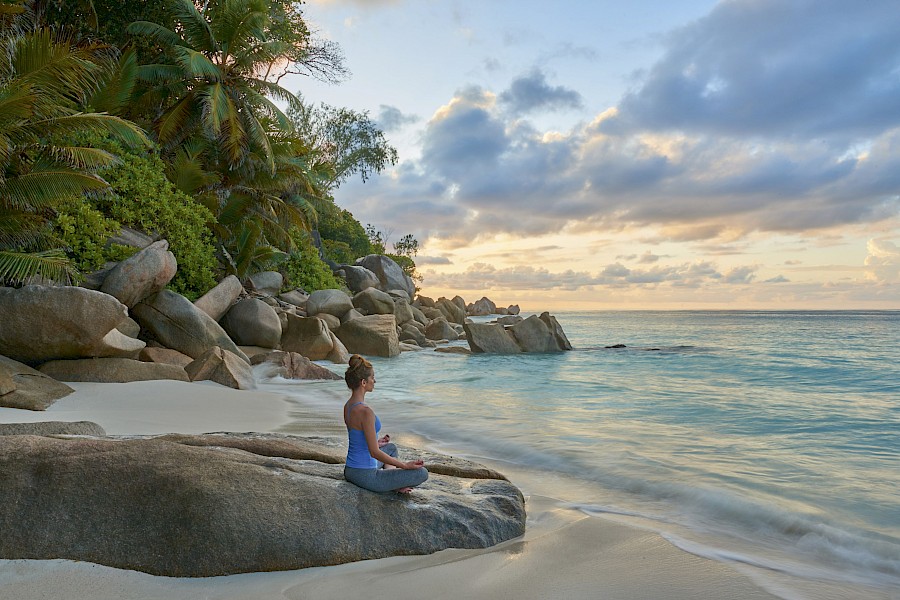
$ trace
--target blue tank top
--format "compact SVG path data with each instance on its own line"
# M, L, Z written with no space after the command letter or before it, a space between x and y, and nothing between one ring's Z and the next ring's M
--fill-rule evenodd
M374 469L378 467L378 462L370 455L363 430L353 429L348 426L348 450L346 462L346 467L366 469ZM375 420L375 428L376 434L380 431L381 427L380 419L376 415ZM349 406L348 413L356 406L362 402Z

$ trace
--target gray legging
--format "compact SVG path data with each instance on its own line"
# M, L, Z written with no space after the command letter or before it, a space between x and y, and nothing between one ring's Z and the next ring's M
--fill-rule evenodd
M362 488L375 492L385 492L406 487L416 487L428 479L428 471L423 467L416 469L388 469L378 468L366 469L349 467L345 466L344 475L346 480ZM398 458L398 451L395 444L389 443L381 448L382 451L394 458Z

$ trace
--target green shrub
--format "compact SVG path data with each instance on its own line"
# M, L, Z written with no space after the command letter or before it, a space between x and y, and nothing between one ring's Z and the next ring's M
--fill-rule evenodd
M327 264L322 261L310 237L306 232L296 230L291 234L296 247L290 254L289 259L280 265L280 270L285 277L284 290L299 288L311 292L322 289L340 289L344 287L343 281L334 276Z
M105 262L122 260L134 253L135 249L115 244L107 245L108 238L118 233L121 225L94 208L85 196L69 198L56 207L56 216L52 223L52 234L61 240L74 267L82 273L97 271Z
M210 224L214 218L210 211L191 197L175 189L165 175L165 165L157 153L126 150L106 142L107 149L122 157L122 163L104 170L100 173L111 185L112 193L99 195L93 201L94 205L106 215L130 227L167 240L178 264L178 272L168 287L192 299L198 297L215 285L218 267Z
M346 242L326 239L322 239L322 245L326 257L338 264L352 264L356 258L350 246Z

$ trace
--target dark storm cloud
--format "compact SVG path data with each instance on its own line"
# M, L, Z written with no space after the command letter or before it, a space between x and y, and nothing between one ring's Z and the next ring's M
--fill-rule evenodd
M529 113L539 110L547 110L551 111L582 108L582 97L577 91L561 86L551 86L546 80L545 74L537 68L528 73L515 79L507 90L501 93L499 97L500 102L508 107L513 113L520 114Z
M875 0L853 3L842 0L737 0L718 4L709 15L669 35L666 55L648 71L640 86L621 100L618 117L605 123L606 132L619 133L636 130L680 130L741 135L806 136L845 134L852 136L877 132L900 123L900 35L900 12L894 0Z

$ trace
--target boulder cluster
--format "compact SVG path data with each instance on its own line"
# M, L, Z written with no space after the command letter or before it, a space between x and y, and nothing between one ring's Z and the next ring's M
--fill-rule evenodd
M150 244L126 260L90 277L84 286L29 286L0 290L0 405L42 410L72 390L60 381L123 382L162 379L189 381L209 380L238 389L254 388L253 365L269 363L271 373L291 378L338 379L332 371L311 362L324 360L345 365L351 353L394 358L402 351L429 348L459 340L468 340L469 349L454 345L439 350L458 353L548 352L572 349L557 321L548 314L522 319L518 306L498 307L486 297L468 305L461 297L433 299L417 295L413 282L389 256L371 255L338 269L350 293L335 288L307 293L299 289L283 292L283 276L276 272L259 272L243 282L230 275L194 302L166 288L178 267L165 239ZM468 316L501 315L496 323L473 323Z

